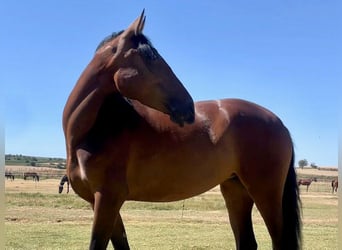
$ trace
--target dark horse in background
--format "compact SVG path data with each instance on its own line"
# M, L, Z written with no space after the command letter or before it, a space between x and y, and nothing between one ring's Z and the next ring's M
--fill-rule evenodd
M15 176L10 172L5 172L5 178L11 180L12 182L15 178Z
M300 203L294 163L293 143L287 129L276 115L262 107L246 101L235 99L226 99L194 103L190 95L164 60L146 37L142 33L145 21L144 13L125 30L112 35L100 43L93 58L79 78L66 103L63 115L63 126L67 149L67 174L72 187L76 193L91 204L94 211L94 217L90 243L90 249L106 249L110 239L115 249L130 249L120 211L121 206L128 200L156 202L167 202L185 199L205 192L219 184L225 201L235 238L237 249L257 249L257 244L254 233L251 213L254 203L262 215L272 240L273 249L295 250L301 248L301 228Z
M39 175L35 172L24 172L23 177L24 181L25 180L28 178L32 178L34 181L39 182Z
M338 179L334 179L334 181L333 179L331 183L332 189L332 193L337 192L338 186Z
M65 183L67 183L67 193L69 193L69 181L67 175L64 175L61 179L60 181L59 188L58 192L61 193L62 193L63 189Z
M298 186L302 185L306 186L306 191L308 192L309 187L313 181L316 182L317 182L317 179L315 178L312 178L308 179L299 179L298 182Z

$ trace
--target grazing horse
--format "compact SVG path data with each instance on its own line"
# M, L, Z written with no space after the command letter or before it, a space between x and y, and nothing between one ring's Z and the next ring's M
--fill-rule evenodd
M310 179L299 179L298 182L298 186L302 185L306 186L306 190L308 193L308 189L311 184L313 181L316 182L317 182L317 179L316 178L312 178Z
M67 150L67 174L72 187L77 194L91 204L94 211L94 217L89 249L106 249L110 239L115 249L130 249L120 211L125 200L156 202L167 202L181 200L203 193L218 185L225 200L236 243L237 249L257 249L257 244L253 230L251 213L254 203L263 217L272 240L273 249L301 249L301 227L300 202L294 166L294 154L292 140L288 131L279 118L271 112L262 107L247 101L234 99L194 102L189 94L170 68L150 42L142 33L145 17L143 12L126 30L112 35L100 43L93 58L81 75L68 99L63 112L63 126Z
M12 181L15 179L14 175L10 172L5 172L5 176L7 180L8 179Z
M67 183L67 193L69 193L69 181L67 175L65 175L61 178L59 186L59 193L62 193L63 189L65 183Z
M334 191L337 192L338 186L338 179L334 179L334 181L333 179L331 183L332 189L332 193L334 193Z
M32 177L33 181L39 182L39 175L35 172L26 172L23 174L23 178L25 181L28 177Z

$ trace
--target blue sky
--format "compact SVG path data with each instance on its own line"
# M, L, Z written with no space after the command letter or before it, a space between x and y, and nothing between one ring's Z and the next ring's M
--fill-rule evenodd
M65 157L65 146L61 123L62 111L67 98L79 76L92 57L99 42L112 32L124 29L139 15L144 7L147 16L144 34L150 38L153 44L196 100L227 98L240 98L255 102L271 110L281 118L292 134L296 152L296 161L304 158L321 166L338 166L338 120L341 86L341 46L342 42L341 29L341 4L336 1L299 1L295 0L271 1L141 1L32 1L2 1L0 9L1 44L0 77L4 101L5 153L55 157Z

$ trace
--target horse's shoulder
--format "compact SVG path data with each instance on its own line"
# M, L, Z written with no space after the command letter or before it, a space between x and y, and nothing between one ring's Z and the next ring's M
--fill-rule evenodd
M228 109L223 105L223 100L212 100L208 101L201 101L195 103L195 117L196 123L202 124L207 130L212 143L216 144L222 137L226 131L230 123L230 115Z

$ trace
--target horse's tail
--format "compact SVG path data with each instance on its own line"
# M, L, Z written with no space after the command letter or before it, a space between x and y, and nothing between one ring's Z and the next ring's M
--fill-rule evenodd
M294 250L301 249L301 243L302 239L301 230L302 226L301 219L301 204L298 187L296 173L294 167L294 152L292 149L292 157L289 169L284 188L282 205L283 211L283 226L282 245L283 249L289 249Z
M64 184L67 180L68 182L67 175L65 175L61 178L59 186L59 193L62 193L64 185Z

